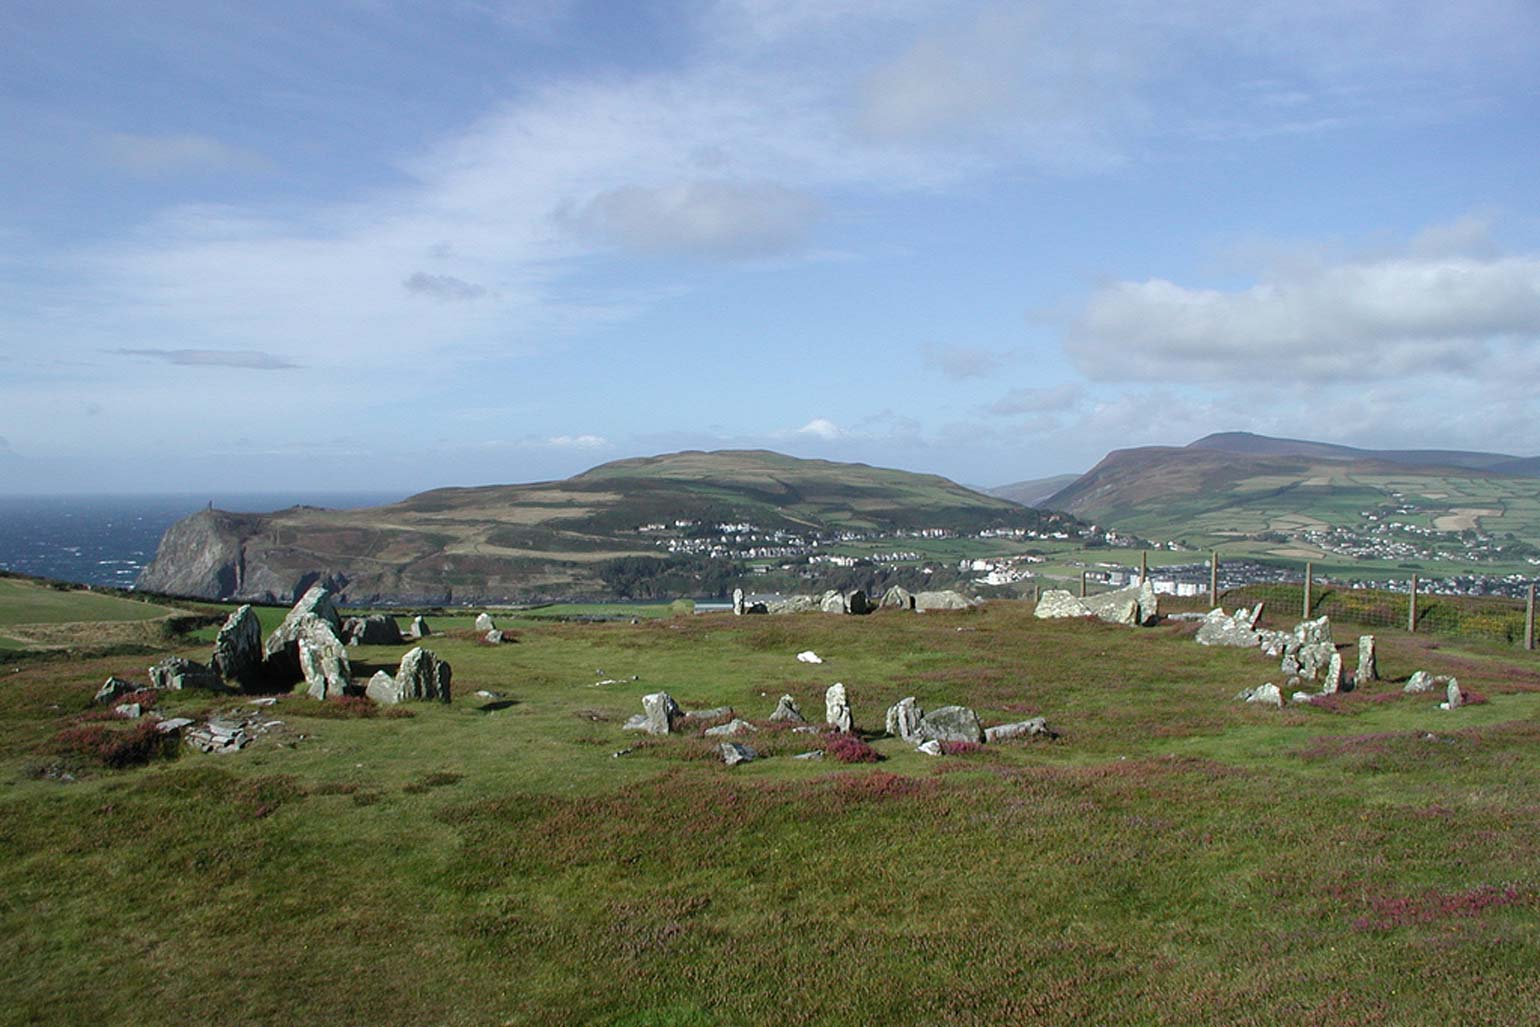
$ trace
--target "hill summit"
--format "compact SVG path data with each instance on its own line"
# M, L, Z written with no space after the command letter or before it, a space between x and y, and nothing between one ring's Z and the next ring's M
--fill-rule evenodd
M607 571L623 560L634 577L635 561L692 561L697 588L712 591L706 561L729 565L734 554L796 554L843 536L881 537L929 529L961 532L1074 523L1071 519L979 493L941 477L850 463L800 459L765 450L693 451L614 461L561 481L430 490L389 505L348 511L297 507L262 515L204 510L171 526L137 584L147 590L212 598L288 601L316 582L328 583L353 602L435 603L613 597Z

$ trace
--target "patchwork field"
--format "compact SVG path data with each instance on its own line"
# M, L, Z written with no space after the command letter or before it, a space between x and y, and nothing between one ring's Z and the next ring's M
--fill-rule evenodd
M1180 623L1137 631L1097 623L1036 621L1028 603L994 603L978 611L919 615L651 618L600 624L508 620L515 644L480 646L464 620L444 618L427 644L454 665L454 703L385 709L284 695L264 715L281 722L245 751L219 757L187 752L116 770L94 764L73 741L83 728L134 729L93 715L92 694L109 673L143 680L147 657L19 661L0 670L0 1021L182 1023L196 1009L227 1023L744 1025L749 1024L1515 1024L1540 1020L1540 825L1533 784L1540 769L1540 664L1532 654L1380 632L1382 681L1323 706L1263 711L1231 700L1238 688L1280 678L1261 653L1199 648ZM880 733L885 707L908 694L925 706L971 704L989 724L1043 714L1061 736L929 758ZM619 730L644 693L663 688L689 709L729 704L762 727L748 742L770 757L728 770L699 736L648 739ZM846 683L858 726L882 762L788 759L824 743L763 722L783 691L820 721L825 687ZM1487 702L1448 713L1433 696L1401 696L1399 682L1418 669L1454 674ZM188 692L161 698L166 716L249 706L247 697ZM395 666L405 647L353 649L355 677ZM810 647L828 662L810 667L793 656Z

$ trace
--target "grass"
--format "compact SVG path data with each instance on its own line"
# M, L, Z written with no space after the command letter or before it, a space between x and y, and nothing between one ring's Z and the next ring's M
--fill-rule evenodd
M1029 604L997 603L978 611L921 615L663 618L595 624L519 619L517 645L482 647L451 617L428 644L454 665L455 703L412 705L413 717L347 716L295 694L263 712L284 724L234 756L182 755L116 771L73 762L74 784L39 777L59 760L58 734L108 722L80 720L108 673L142 678L142 659L22 660L0 676L0 982L6 1023L171 1022L223 993L222 1021L387 1024L1364 1024L1523 1023L1540 1017L1532 958L1540 939L1540 824L1532 788L1540 763L1540 664L1528 652L1380 631L1381 681L1329 708L1256 709L1230 700L1236 689L1279 677L1261 653L1196 647L1188 625L1139 630L1032 618ZM727 704L762 727L748 744L788 755L817 743L763 721L784 691L815 717L832 680L846 683L859 732L880 763L764 759L726 770L701 738L642 739L619 730L644 693L664 687L688 709ZM1060 735L931 759L878 734L887 705L908 694L925 706L968 703L990 724L1044 715ZM1416 669L1455 674L1489 703L1448 713L1433 696L1400 697L1398 683ZM166 716L243 705L240 698L183 692L161 698ZM356 674L394 666L405 646L353 649ZM826 657L821 667L794 660L807 647Z
M32 579L0 577L0 626L94 622L126 622L152 620L168 616L175 610L142 601L89 591L75 586L52 587Z

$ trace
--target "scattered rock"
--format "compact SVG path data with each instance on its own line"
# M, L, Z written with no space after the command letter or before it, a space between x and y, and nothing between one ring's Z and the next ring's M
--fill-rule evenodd
M736 714L732 706L723 706L715 708L684 712L680 714L680 719L687 720L711 720L726 717L731 718Z
M175 733L195 723L192 718L178 717L160 721L155 725L155 729L162 734L170 734Z
M810 664L822 664L824 660L811 650L799 652L795 658L800 662Z
M1291 697L1291 702L1295 704L1301 704L1308 703L1311 699L1315 697L1315 693L1303 691L1295 691Z
M400 628L394 617L381 614L375 614L360 618L351 618L344 626L344 636L351 645L398 645L405 641Z
M216 636L211 664L225 682L235 682L248 687L258 684L261 680L264 652L260 620L251 605L243 605L230 615Z
M1358 638L1358 661L1355 676L1355 684L1360 687L1366 682L1379 680L1379 674L1377 665L1376 640L1374 635L1363 635Z
M644 712L644 723L643 730L652 735L667 735L673 731L676 723L684 715L676 702L667 692L659 692L646 695L642 698Z
M501 645L505 637L503 631L496 629L492 629L487 631L483 637L483 641L490 645Z
M768 719L777 722L785 722L804 723L805 719L795 699L791 695L787 694L781 696L775 709Z
M1259 603L1256 612L1243 607L1227 617L1222 608L1216 608L1208 613L1200 625L1196 637L1197 644L1208 646L1251 648L1260 645L1261 637L1253 626L1262 609Z
M733 736L741 734L757 732L757 728L749 722L740 718L735 718L729 722L715 727L705 729L703 733L706 736Z
M138 719L143 713L143 706L139 703L126 703L115 706L113 712L117 715L126 719Z
M805 734L816 734L820 733L820 728L810 724L805 724L791 728L792 733Z
M931 756L939 756L943 755L941 744L938 740L929 740L918 745L916 751Z
M913 594L913 610L921 613L936 610L959 610L968 609L978 604L977 600L971 599L954 590L941 590L937 591L922 591Z
M479 632L485 633L496 630L496 624L488 613L482 612L477 617L475 621L475 629Z
M826 723L845 733L853 733L853 720L845 686L841 683L835 683L826 690Z
M178 690L189 688L220 689L223 683L219 675L214 669L183 657L171 656L163 659L148 670L152 688L160 690Z
M106 704L121 696L144 690L145 687L122 678L110 676L96 693L94 701L99 704Z
M720 752L724 763L729 767L758 759L758 753L752 748L741 743L725 742L720 745Z
M919 724L924 715L924 710L918 706L915 697L911 696L902 699L888 710L885 719L885 731L891 736L901 738L906 741L912 741L919 737Z
M824 758L824 750L817 749L795 755L791 758L799 760L818 760Z
M1282 708L1283 704L1282 694L1276 685L1270 683L1266 683L1249 692L1244 701Z
M921 717L917 726L917 733L919 737L928 741L958 741L980 743L985 742L985 733L977 715L971 708L953 705L932 710Z
M1424 693L1458 685L1457 679L1451 676L1433 675L1428 672L1419 670L1411 676L1403 688L1404 693Z
M985 728L985 742L992 743L1021 738L1041 736L1051 738L1057 737L1056 733L1051 730L1043 717L1036 717L1025 721Z

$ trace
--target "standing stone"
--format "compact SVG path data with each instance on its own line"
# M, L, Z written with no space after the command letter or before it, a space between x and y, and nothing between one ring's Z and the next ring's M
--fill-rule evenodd
M923 709L917 705L916 697L911 696L902 699L887 711L885 722L886 733L894 737L899 737L906 741L913 741L918 736L920 723L925 714Z
M983 743L986 736L978 717L971 708L953 705L942 707L924 714L917 726L918 736L925 740Z
M1306 642L1300 646L1298 661L1300 675L1314 680L1321 670L1329 665L1332 657L1337 655L1334 644L1329 641Z
M1151 625L1158 621L1158 598L1149 580L1125 588L1084 598L1078 600L1088 611L1104 621L1132 626Z
M431 631L426 621L422 616L418 615L413 618L409 630L409 637L413 639L420 639L425 638L431 635Z
M842 683L837 682L829 687L826 692L826 722L841 732L848 733L853 732L853 719L845 687Z
M350 618L344 625L343 637L352 645L398 645L404 640L398 624L393 617L381 614L375 614L360 618Z
M225 681L249 685L256 684L261 675L261 666L264 655L260 620L250 605L243 605L228 618L216 637L212 662L213 666Z
M1465 699L1456 679L1450 679L1446 689L1446 702L1442 704L1443 708L1452 710L1460 707Z
M857 590L850 593L846 598L846 609L848 613L855 615L864 615L870 613L874 608L869 598L864 591Z
M1321 694L1332 694L1338 692L1341 688L1343 680L1343 661L1340 653L1333 651L1329 659L1326 676L1321 690Z
M351 670L345 648L338 638L327 630L316 630L298 639L298 652L301 671L308 685L307 694L318 700L342 698L351 684Z
M431 651L416 646L404 656L395 677L397 701L423 700L447 703L451 701L452 668L449 663L440 659Z
M821 612L843 614L848 612L847 601L844 595L836 591L831 590L824 593L820 601Z
M1314 643L1331 643L1333 640L1329 616L1323 616L1314 620L1303 621L1296 626L1294 630L1301 643L1307 645Z
M645 729L651 735L666 735L673 731L676 722L684 716L676 701L667 693L662 691L643 696L642 701L646 720Z
M894 585L889 587L883 595L880 604L881 608L894 608L913 611L915 607L915 601L913 595L906 589L898 585Z
M1379 680L1376 651L1376 641L1374 635L1364 635L1359 637L1358 644L1358 657L1357 670L1355 676L1355 685L1360 687L1366 682Z
M734 589L732 595L733 612L735 616L742 616L745 611L745 598L743 589L740 587Z
M485 612L481 612L477 617L475 621L475 628L478 632L485 633L496 629L496 625L490 615Z
M777 722L805 723L805 719L794 697L788 694L783 694L780 698L775 709L768 719Z

